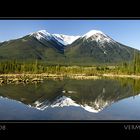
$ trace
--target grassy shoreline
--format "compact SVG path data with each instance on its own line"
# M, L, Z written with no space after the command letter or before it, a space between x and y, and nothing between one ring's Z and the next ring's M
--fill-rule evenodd
M3 77L11 77L15 78L14 77L18 78L19 76L19 78L22 77L32 77L30 78L35 77L39 77L46 78L51 77L49 78L58 77L90 77L88 78L93 77L115 77L130 78L140 78L140 75L128 74L115 74L109 73L97 74L90 76L91 75L81 74L51 74L43 73L39 74L25 73L19 74L12 73L8 74L0 74L0 78Z
M57 79L62 80L66 78L71 79L83 80L86 79L92 79L94 80L104 78L125 78L140 79L140 75L133 75L135 74L131 75L119 74L114 74L108 73L92 75L92 76L84 74L49 74L45 73L37 74L30 74L28 73L24 74L26 73L20 74L14 74L10 73L12 74L0 74L0 84L8 84L13 83L17 84L24 83L24 84L31 83L36 83L43 82L43 80L48 79L53 79L53 80Z

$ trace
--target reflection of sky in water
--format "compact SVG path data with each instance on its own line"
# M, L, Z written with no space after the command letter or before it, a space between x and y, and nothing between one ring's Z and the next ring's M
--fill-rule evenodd
M134 120L140 120L140 96L132 96L138 94L139 89L137 86L137 91L132 87L130 83L125 82L120 82L113 80L99 80L77 81L73 81L54 82L50 81L38 86L27 85L28 88L24 87L26 91L21 91L21 93L17 94L23 87L21 86L8 86L0 87L0 120L25 120L23 119L30 120L88 120L86 119L94 120L110 120L114 119L127 120L127 119ZM14 89L13 94L11 89ZM7 93L7 89L10 88ZM11 94L9 91L11 90Z
M139 96L130 97L119 101L113 104L104 110L103 111L102 113L109 113L107 114L113 117L111 118L116 118L117 120L117 117L121 119L128 119L132 120L130 119L140 120L140 96L138 95Z

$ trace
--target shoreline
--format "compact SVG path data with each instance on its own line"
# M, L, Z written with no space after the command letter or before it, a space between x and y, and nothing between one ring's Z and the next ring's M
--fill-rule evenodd
M44 78L42 79L51 78L65 78L80 79L80 78L83 79L81 78L86 79L97 79L105 77L115 78L119 77L117 78L129 78L140 79L140 75L134 75L118 74L99 74L91 76L89 76L85 74L49 74L45 73L37 74L32 74L26 73L28 74L22 73L24 74L0 74L0 79L3 78Z
M81 80L95 80L105 78L115 79L116 78L123 78L140 79L140 75L126 75L110 74L102 74L98 75L88 76L85 74L70 74L68 75L64 74L66 75L58 74L49 74L45 73L39 74L31 74L27 73L29 74L0 74L0 85L7 84L26 84L33 83L38 84L36 83L41 83L45 80L47 79L58 80L70 79Z
M132 75L118 74L102 74L103 77L111 77L118 78L116 77L121 78L127 78L140 79L140 75Z

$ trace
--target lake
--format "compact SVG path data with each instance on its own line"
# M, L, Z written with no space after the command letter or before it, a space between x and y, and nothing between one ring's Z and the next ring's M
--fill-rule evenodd
M123 78L114 79L102 78L104 79L88 80L74 80L70 79L60 80L46 80L42 83L34 84L5 84L0 86L0 120L140 120L140 80L138 80Z

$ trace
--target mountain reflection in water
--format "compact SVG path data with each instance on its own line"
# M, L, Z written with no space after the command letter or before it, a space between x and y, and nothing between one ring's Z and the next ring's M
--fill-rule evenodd
M44 81L44 83L37 84L19 85L2 85L0 88L0 97L2 98L6 98L20 102L31 107L31 108L35 108L42 111L48 108L62 107L67 106L71 106L80 107L84 109L89 112L97 113L101 111L108 106L112 105L111 104L123 99L133 96L138 95L140 91L140 80L128 79L119 79L114 80L109 79L87 80L70 80L66 79L68 80L48 80Z

